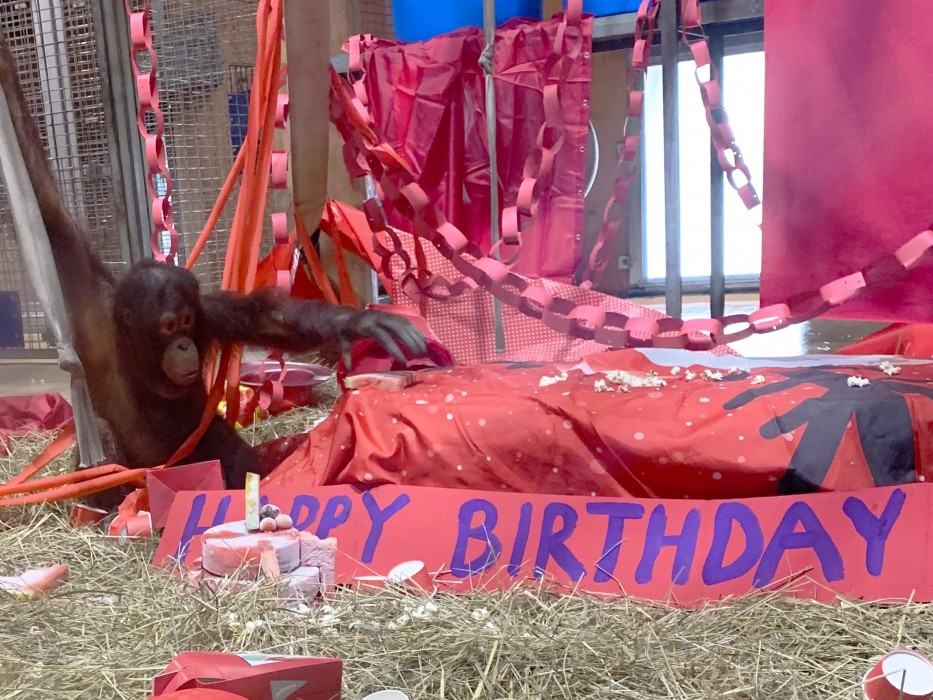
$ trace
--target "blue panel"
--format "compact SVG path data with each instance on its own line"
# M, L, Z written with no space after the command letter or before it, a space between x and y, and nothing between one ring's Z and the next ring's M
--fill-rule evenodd
M0 348L24 348L24 339L23 322L18 292L0 291Z

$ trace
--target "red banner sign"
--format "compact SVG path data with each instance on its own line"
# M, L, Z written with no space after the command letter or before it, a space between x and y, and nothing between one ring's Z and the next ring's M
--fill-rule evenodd
M382 485L364 492L348 486L320 487L301 492L268 490L262 497L290 513L296 528L339 540L338 582L351 583L356 576L383 575L402 561L422 560L444 589L455 590L515 584L523 580L543 580L595 593L620 594L689 606L763 589L782 589L791 595L830 601L838 594L869 600L911 599L921 602L933 602L933 587L928 571L933 493L927 484L850 492L726 501L628 500L501 493ZM156 565L191 564L200 554L200 534L214 525L243 518L243 492L210 491L178 494L156 556Z

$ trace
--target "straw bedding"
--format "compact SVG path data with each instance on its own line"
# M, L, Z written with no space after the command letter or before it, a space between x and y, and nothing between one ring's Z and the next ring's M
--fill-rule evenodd
M413 698L479 699L522 698L740 699L745 698L860 698L859 681L873 658L896 646L914 646L929 653L933 621L933 605L876 606L846 603L834 607L761 595L700 611L686 612L626 601L597 601L580 596L562 597L523 588L499 595L441 596L428 600L389 590L369 597L345 590L321 608L286 610L268 585L243 593L179 595L178 579L149 568L154 542L117 543L88 528L69 528L64 505L0 510L0 575L63 561L72 567L71 581L44 597L26 601L0 595L0 698L146 698L152 679L179 651L190 650L257 651L342 657L344 661L344 697L351 700L387 686L402 689ZM327 410L301 409L246 431L255 440L302 430ZM35 435L13 441L12 452L0 461L3 479L17 472L51 437Z

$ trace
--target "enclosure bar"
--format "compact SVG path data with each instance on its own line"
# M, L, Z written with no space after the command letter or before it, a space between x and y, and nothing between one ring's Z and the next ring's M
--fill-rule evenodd
M60 366L71 374L72 403L78 442L81 467L96 466L104 461L96 420L93 413L82 366L73 345L73 336L49 239L16 133L5 92L0 89L0 170L7 189L14 226L27 272L57 342Z
M53 0L33 0L33 19L38 63L44 78L42 82L42 98L46 107L43 111L50 163L63 191L68 197L72 214L80 220L87 219L82 178L64 178L66 172L82 172L74 123L69 123L75 113L72 95L72 84L66 47L67 39L61 3Z
M668 0L661 5L663 109L665 206L665 252L666 266L665 289L666 313L673 317L681 317L682 310L681 246L679 142L678 78L679 49L678 3Z
M295 79L289 80L289 117L287 123L291 148L289 167L291 171L295 210L309 230L317 228L323 215L327 195L330 121L329 109L330 103L329 54L331 13L331 0L287 0L284 4L285 37L288 54L288 73Z
M378 304L380 300L379 297L379 278L375 268L370 268L367 280L367 284L366 295L368 304ZM378 202L378 195L374 180L371 174L364 175L364 183L366 199L371 199Z
M484 0L484 24L486 47L481 61L484 63L485 73L486 103L486 119L490 169L490 241L493 246L499 241L500 233L499 201L498 195L497 136L497 114L495 88L495 70L494 55L496 22L495 7L495 0ZM493 297L493 306L495 349L498 354L503 354L506 350L502 304L498 298Z
M703 3L703 25L707 28L719 25L747 23L751 21L760 21L763 17L765 0L710 0ZM615 42L628 40L633 36L637 19L637 12L628 12L610 16L598 17L593 20L593 33L594 51L610 50L610 45Z
M725 315L725 276L724 267L725 245L724 235L725 223L725 191L723 171L719 163L716 147L710 142L710 207L711 217L710 221L711 239L710 308L711 317L717 318ZM708 41L712 62L712 69L719 78L720 89L723 85L724 39L722 32L712 30L708 35Z

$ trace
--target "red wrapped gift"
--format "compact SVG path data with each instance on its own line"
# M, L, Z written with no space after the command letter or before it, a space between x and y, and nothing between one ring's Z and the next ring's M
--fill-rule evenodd
M342 660L333 658L284 656L244 653L239 654L216 652L183 652L174 658L165 671L154 679L151 699L163 697L175 691L191 689L206 689L224 691L255 700L339 700L341 696Z

